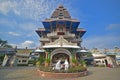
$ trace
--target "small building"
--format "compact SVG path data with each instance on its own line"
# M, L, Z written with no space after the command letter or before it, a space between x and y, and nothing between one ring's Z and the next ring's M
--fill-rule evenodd
M94 61L96 65L104 65L105 66L112 65L112 67L116 67L119 66L119 57L118 57L120 54L119 55L120 50L117 46L117 49L115 46L115 49L106 49L108 48L103 49L99 49L95 48L91 50L92 54L94 58Z
M33 49L17 49L16 57L17 65L20 66L27 66L28 64L28 60L29 62L30 54L35 50Z
M24 53L20 54L22 53L17 53L16 56L17 64L18 66L22 65L20 66L24 65L22 66L27 65L28 65L28 64L30 53L25 54L27 53Z
M17 52L15 48L0 48L0 55L4 56L0 59L0 62L3 67L4 66L10 66L16 64L14 63L15 59L15 56L16 52Z
M30 58L28 59L32 60L36 60L34 61L38 60L38 59L40 56L45 57L44 55L45 51L40 49L38 49L34 50L30 55Z

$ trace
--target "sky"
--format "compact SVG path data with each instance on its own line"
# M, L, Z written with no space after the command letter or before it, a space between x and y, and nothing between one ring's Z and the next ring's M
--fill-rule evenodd
M79 28L83 28L87 31L82 38L83 42L82 41L82 46L88 48L88 49L95 48L109 48L120 47L120 35L119 37L120 31L120 0L0 0L0 38L4 40L7 40L9 44L13 46L13 47L17 46L19 48L24 48L26 47L31 48L35 48L40 46L39 37L35 31L36 30L39 28L43 28L42 21L46 19L46 18L50 18L51 15L53 11L57 8L59 4L62 4L69 12L72 17L73 18L78 19L80 22Z

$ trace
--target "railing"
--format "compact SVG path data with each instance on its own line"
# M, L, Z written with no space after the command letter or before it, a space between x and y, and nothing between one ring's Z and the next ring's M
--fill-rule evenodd
M57 33L55 32L51 33L46 34L48 35L46 36L51 37L57 36Z
M49 38L40 38L40 41L50 41Z
M75 37L75 34L70 33L66 33L64 36L65 37L73 37L71 38Z
M56 33L58 32L54 32L52 33L48 33L47 36L50 37L56 37L61 36ZM66 34L62 36L64 37L75 37L75 34L69 33L64 33Z

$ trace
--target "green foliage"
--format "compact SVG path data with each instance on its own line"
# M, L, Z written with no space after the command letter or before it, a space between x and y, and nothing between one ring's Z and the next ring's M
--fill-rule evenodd
M60 70L53 70L52 67L48 66L49 67L45 67L40 65L39 68L41 71L49 72L60 73L73 73L85 71L88 69L82 66L79 66L71 67L67 70L69 71L62 70L64 69Z
M12 48L12 46L10 44L9 46L7 40L2 40L0 37L0 48Z
M0 65L1 65L4 58L5 54L0 54Z
M0 60L3 60L5 55L6 54L0 54Z
M28 66L28 64L17 64L17 66Z
M38 61L39 61L41 65L45 60L45 58L43 57L39 57Z
M92 53L91 52L87 52L89 53L85 54L87 57L92 57Z
M73 54L75 51L75 49L67 49Z
M36 61L34 60L30 60L29 59L28 64L32 64L35 65L36 63Z
M70 73L79 72L86 71L88 69L82 66L76 66L74 67L69 68L67 72Z
M46 67L45 67L42 65L40 65L39 68L41 71L50 72L52 72L53 71L51 67L50 66Z
M50 58L48 58L44 60L46 61L44 62L50 63Z
M72 62L75 63L77 63L77 60L74 58L72 58Z
M81 65L86 66L86 61L81 59L80 62Z
M45 49L48 53L49 54L54 50L52 49Z

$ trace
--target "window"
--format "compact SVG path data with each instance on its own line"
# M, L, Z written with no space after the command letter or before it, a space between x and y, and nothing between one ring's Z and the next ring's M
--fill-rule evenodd
M22 60L22 62L26 62L26 60Z
M59 19L64 19L60 17Z
M61 32L63 32L63 27L60 27L59 30Z
M21 62L21 60L17 61L20 62Z

